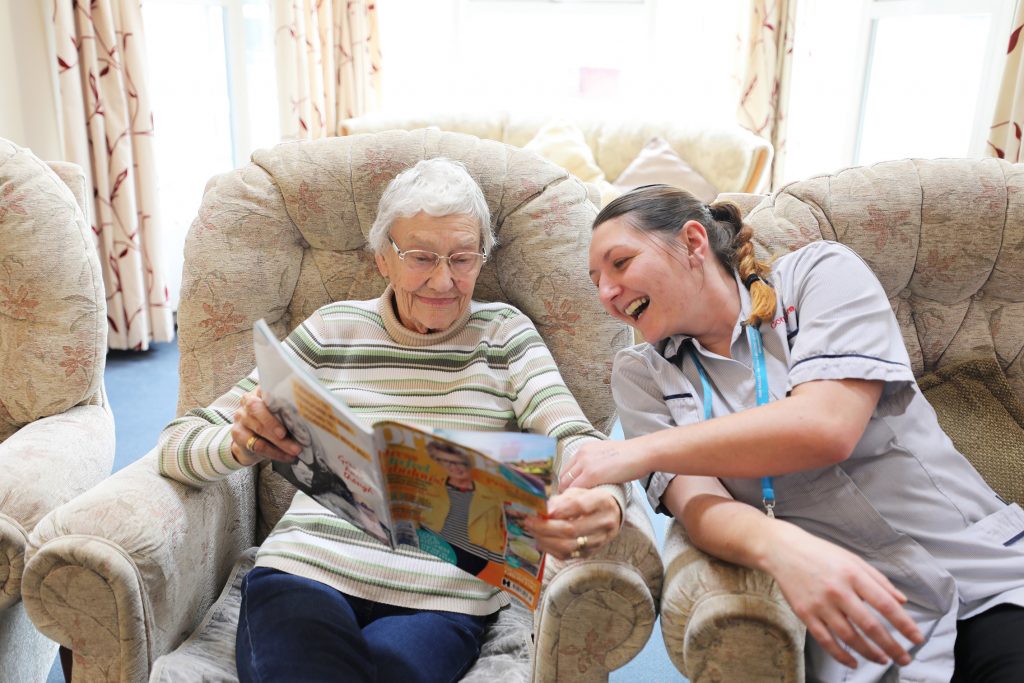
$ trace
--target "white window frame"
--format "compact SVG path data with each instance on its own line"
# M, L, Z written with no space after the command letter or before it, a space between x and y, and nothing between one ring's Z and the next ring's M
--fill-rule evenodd
M859 163L864 119L870 85L869 78L873 43L877 20L884 17L930 14L991 14L988 41L989 48L984 58L979 95L979 104L976 109L968 155L972 157L984 157L988 130L991 124L1005 60L1007 40L1014 10L1015 0L863 0L859 64L859 98L856 117L850 139L849 158L853 164Z

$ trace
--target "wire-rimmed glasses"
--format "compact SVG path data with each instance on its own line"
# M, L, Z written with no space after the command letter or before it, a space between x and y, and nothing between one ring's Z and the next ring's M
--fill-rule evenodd
M468 275L480 268L487 259L487 255L479 252L457 252L447 256L443 256L435 252L417 249L401 250L389 234L388 239L394 251L410 270L417 272L431 272L443 260L447 261L449 269L456 275Z

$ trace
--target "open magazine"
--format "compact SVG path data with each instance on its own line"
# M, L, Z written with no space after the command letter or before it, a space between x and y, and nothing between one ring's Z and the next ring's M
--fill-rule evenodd
M254 326L254 346L263 401L304 448L294 463L273 462L273 468L302 491L362 531L393 548L402 543L429 552L506 591L534 610L538 602L545 557L521 523L529 515L544 515L553 482L552 467L557 442L546 436L514 432L472 432L435 429L431 431L388 420L368 425L337 396L328 391L306 367L287 352L262 319Z

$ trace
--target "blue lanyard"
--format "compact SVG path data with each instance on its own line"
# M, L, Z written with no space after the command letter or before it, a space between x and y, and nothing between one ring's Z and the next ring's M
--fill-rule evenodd
M748 340L751 350L756 392L756 402L758 406L766 405L770 400L765 358L761 334L757 328L745 325ZM687 348L699 374L702 386L704 416L705 420L710 420L712 416L712 395L711 385L706 373L692 345ZM775 497L772 476L761 477L762 500L766 513L769 517L774 518Z

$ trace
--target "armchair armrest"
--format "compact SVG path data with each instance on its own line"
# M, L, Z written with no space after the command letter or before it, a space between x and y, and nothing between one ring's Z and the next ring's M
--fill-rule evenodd
M217 595L236 557L254 542L255 518L254 471L250 468L202 489L192 488L159 475L156 449L99 485L44 517L30 535L22 591L27 612L41 632L73 651L75 680L146 681L154 658L174 648L191 631Z
M533 680L539 683L571 681L607 681L610 671L622 667L640 652L650 637L656 616L656 610L662 587L663 569L650 520L640 502L634 498L627 503L623 526L617 537L589 559L562 562L548 558L544 595L535 616L536 649Z
M789 607L775 581L767 574L716 559L691 545L680 523L673 521L667 533L663 551L665 566L665 583L661 606L661 628L666 647L673 664L693 682L727 680L764 680L802 682L804 678L803 650L806 629Z
M97 484L110 474L114 455L114 429L112 416L106 407L95 405L74 407L63 413L39 419L26 425L0 444L0 469L4 474L0 481L0 602L1 610L20 599L27 536L45 514Z

